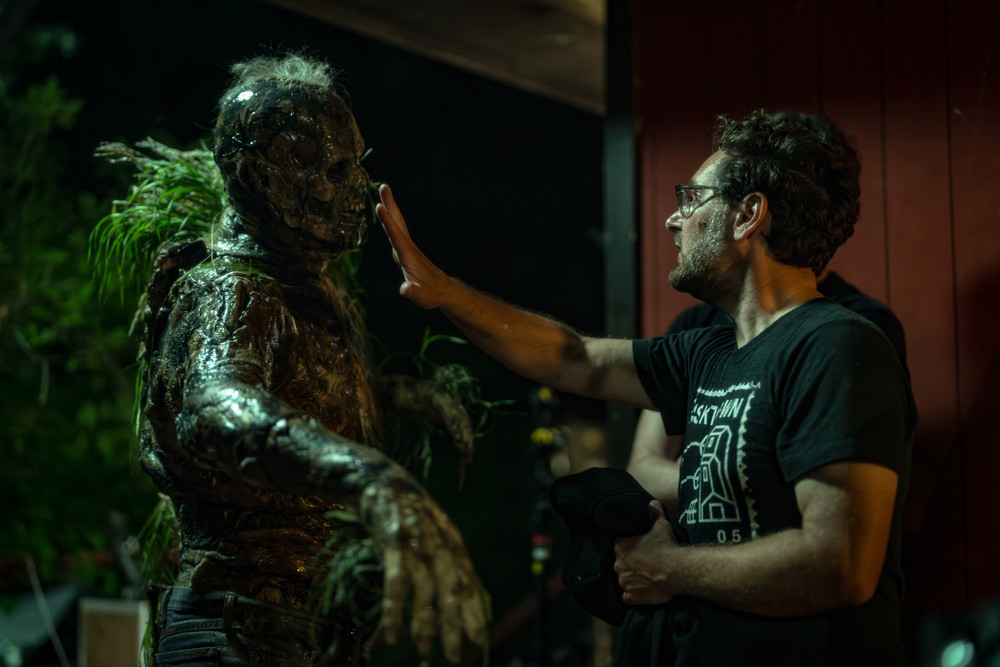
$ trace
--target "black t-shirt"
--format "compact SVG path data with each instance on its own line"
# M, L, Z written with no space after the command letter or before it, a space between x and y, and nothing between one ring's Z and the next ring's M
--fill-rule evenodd
M901 517L916 413L906 373L891 343L872 323L825 298L803 304L778 320L740 349L731 324L635 342L633 348L637 369L648 395L661 411L668 433L687 433L680 465L679 519L694 544L736 543L802 525L793 485L811 470L839 461L863 461L879 464L899 473L900 482L888 552L876 597L866 605L806 619L776 622L743 614L730 614L760 627L747 635L763 645L782 641L796 623L809 625L800 629L806 650L816 650L815 659L831 655L836 638L836 650L859 651L884 656L895 655L899 648L899 604L902 593L900 562ZM767 636L772 629L782 636Z

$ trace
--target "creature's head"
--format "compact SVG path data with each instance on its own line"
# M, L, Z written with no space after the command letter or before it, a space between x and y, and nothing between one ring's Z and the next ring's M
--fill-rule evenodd
M290 229L299 235L298 242L334 254L355 248L361 240L367 223L368 174L360 164L364 144L351 111L333 89L333 78L328 65L297 56L261 58L233 66L236 79L220 100L220 111L215 128L214 157L221 171L231 203L238 214L260 233L287 237Z

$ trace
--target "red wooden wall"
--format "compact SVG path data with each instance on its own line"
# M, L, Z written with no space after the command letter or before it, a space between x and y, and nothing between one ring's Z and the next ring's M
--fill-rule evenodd
M641 333L659 334L691 299L672 290L665 277L675 264L676 250L663 222L675 208L673 184L685 182L711 151L710 134L716 114L742 115L757 107L827 113L852 137L862 156L862 217L853 236L830 264L844 277L893 308L905 326L914 391L922 415L914 455L913 483L906 515L907 622L912 623L928 611L959 612L983 597L1000 595L1000 434L988 417L1000 404L1000 125L1000 2L993 0L719 0L709 3L667 0L636 0L636 100L639 168Z

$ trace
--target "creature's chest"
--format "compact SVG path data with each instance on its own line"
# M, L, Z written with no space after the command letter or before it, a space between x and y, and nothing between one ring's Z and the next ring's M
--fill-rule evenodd
M378 413L369 362L365 350L363 333L352 319L328 302L318 309L315 302L308 308L297 308L294 299L280 316L284 319L280 345L276 353L276 362L283 372L273 375L270 390L277 396L346 438L371 445L376 437Z
M253 384L349 440L367 444L377 443L379 416L361 325L332 290L319 288L288 288L268 279L226 275L219 279L196 280L197 276L180 284L166 310L170 317L164 321L162 336L154 337L150 379L154 386L150 401L155 405L166 404L168 413L176 416L183 408L183 397L193 381L228 375Z

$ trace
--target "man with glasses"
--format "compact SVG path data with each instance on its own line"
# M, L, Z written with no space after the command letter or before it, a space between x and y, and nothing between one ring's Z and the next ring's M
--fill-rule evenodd
M905 371L888 339L869 321L821 297L815 278L852 231L860 209L857 156L812 130L780 116L758 111L739 121L721 120L716 151L678 191L678 210L666 221L680 253L677 267L668 275L671 285L722 309L735 325L639 341L590 338L545 317L519 310L478 292L445 274L416 248L389 190L383 185L378 211L404 276L401 294L423 308L439 308L476 344L516 372L557 389L660 411L670 433L687 433L677 494L679 521L691 545L678 544L658 500L649 505L654 522L649 533L616 541L616 567L625 603L636 606L627 616L616 652L616 664L733 665L889 665L903 662L899 623L901 513L916 415Z
M663 502L665 506L676 511L678 476L677 460L683 450L684 438L683 434L668 436L661 416L657 411L644 410L638 420L627 469L648 491ZM883 331L895 348L904 367L906 367L906 347L904 330L898 318L888 306L865 294L834 272L825 267L817 276L817 288L821 294L871 321ZM733 322L727 314L705 302L687 308L677 316L666 331L666 335L713 326L733 327ZM787 111L775 116L807 127L838 147L843 154L850 156L852 152L849 141L840 128L826 116ZM678 185L675 189L678 197L678 208L683 216L688 218L700 199L698 188Z

